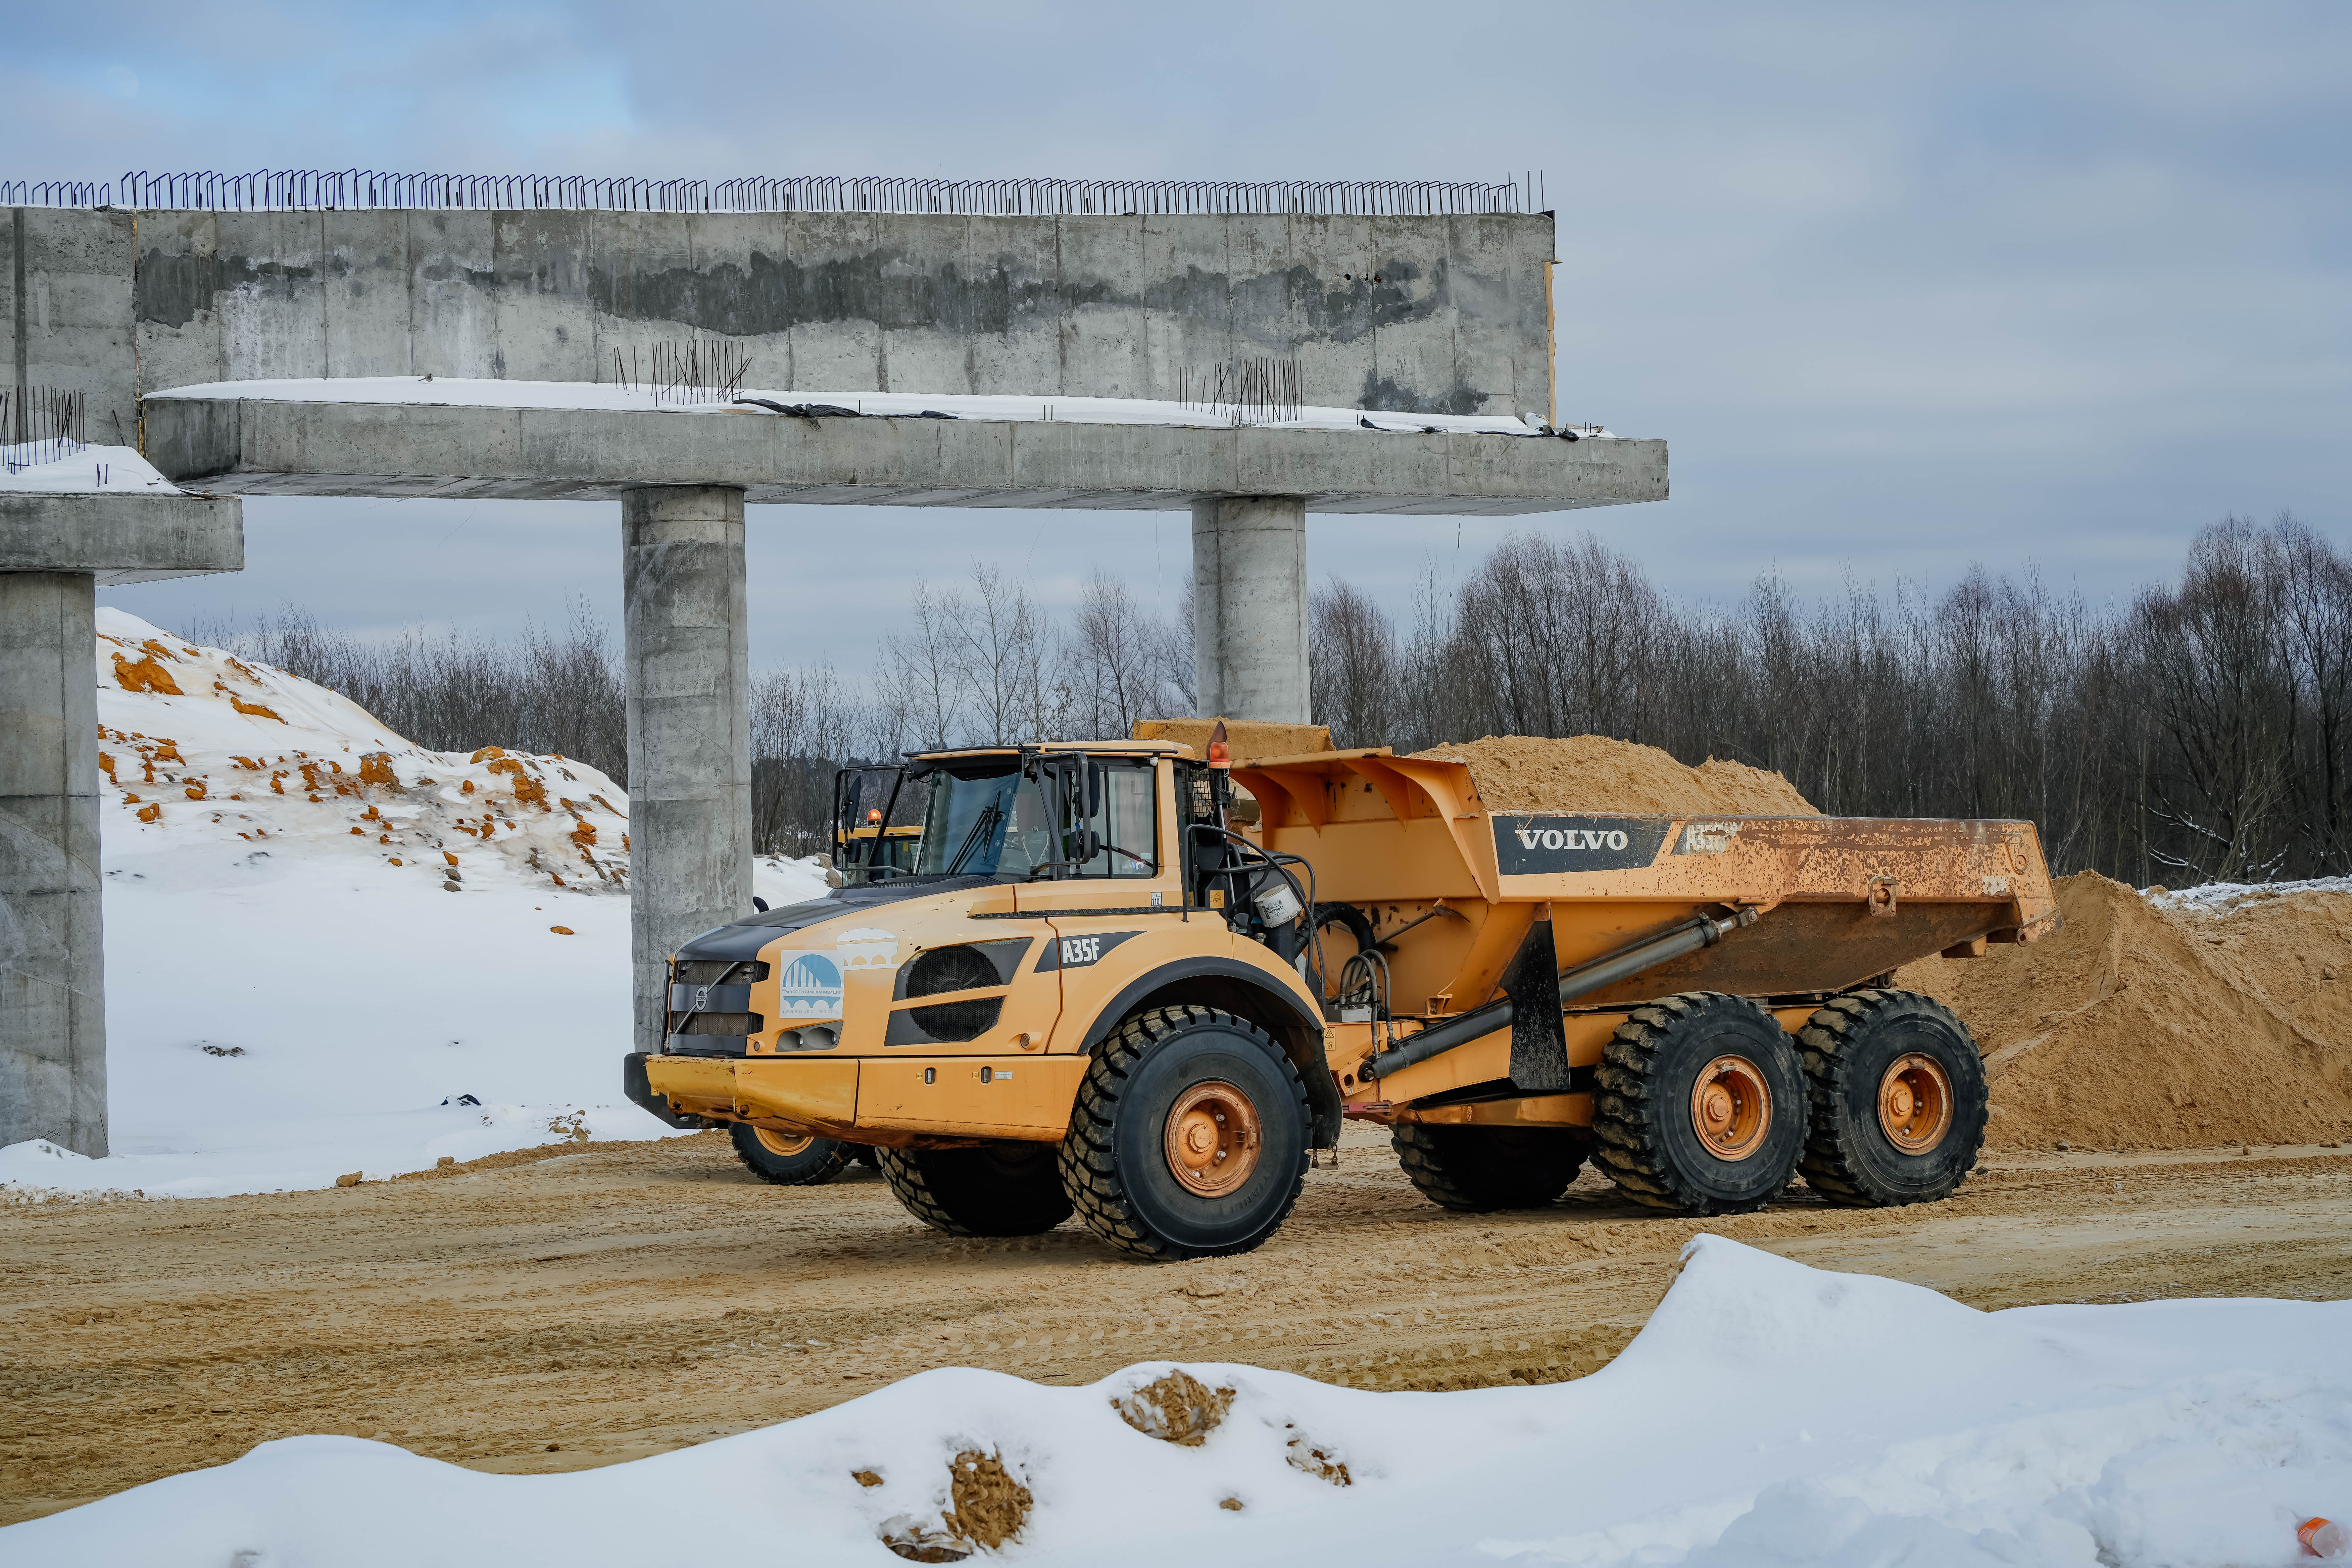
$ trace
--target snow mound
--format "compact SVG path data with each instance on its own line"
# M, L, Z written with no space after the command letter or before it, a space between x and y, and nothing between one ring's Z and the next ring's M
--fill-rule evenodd
M1242 1365L1148 1363L1073 1389L968 1369L933 1370L830 1410L732 1437L593 1471L525 1477L478 1473L354 1437L313 1436L264 1443L241 1458L0 1531L0 1557L52 1564L296 1563L342 1567L560 1562L583 1568L725 1560L893 1563L886 1539L933 1556L1077 1565L1338 1561L1358 1563L2041 1564L2290 1563L2300 1520L2352 1500L2352 1376L2340 1352L2352 1304L2210 1300L1979 1312L1899 1280L1820 1272L1714 1237L1700 1237L1653 1321L1617 1363L1572 1384L1436 1394L1372 1394ZM722 1498L680 1535L679 1503ZM1184 1403L1177 1426L1142 1415Z
M500 750L440 753L415 746L341 695L280 670L180 638L116 609L100 609L97 647L112 1157L92 1161L31 1142L0 1149L0 1184L26 1192L189 1196L327 1186L354 1170L371 1179L551 1141L659 1137L670 1130L621 1096L619 1059L631 1047L627 798L611 778L577 761ZM824 896L823 868L812 862L762 862L754 883L772 904Z
M80 493L90 492L187 493L161 475L132 447L66 441L0 446L0 492Z

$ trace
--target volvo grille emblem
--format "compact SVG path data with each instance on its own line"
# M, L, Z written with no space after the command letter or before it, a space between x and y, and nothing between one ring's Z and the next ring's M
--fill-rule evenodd
M705 1011L709 1005L710 986L706 985L696 988L692 1011Z

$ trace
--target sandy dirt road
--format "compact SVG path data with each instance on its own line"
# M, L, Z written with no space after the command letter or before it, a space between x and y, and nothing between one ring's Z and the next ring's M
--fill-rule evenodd
M1117 1259L1076 1225L1017 1241L952 1241L916 1226L869 1171L819 1189L771 1189L740 1171L719 1136L506 1155L451 1173L320 1193L197 1201L21 1205L0 1208L0 1523L236 1457L268 1436L331 1432L384 1438L431 1456L496 1471L569 1470L642 1456L810 1412L934 1365L982 1365L1047 1383L1083 1383L1139 1360L1241 1361L1371 1388L1443 1389L1581 1376L1622 1348L1666 1288L1682 1241L1706 1228L1814 1265L1909 1279L1979 1307L2207 1295L2352 1297L2352 1152L2318 1148L1997 1159L1950 1203L1892 1212L1825 1209L1801 1188L1767 1214L1706 1222L1654 1217L1588 1172L1557 1206L1537 1213L1465 1217L1430 1206L1403 1181L1377 1129L1350 1127L1339 1168L1314 1171L1296 1215L1270 1245L1245 1258L1157 1268Z

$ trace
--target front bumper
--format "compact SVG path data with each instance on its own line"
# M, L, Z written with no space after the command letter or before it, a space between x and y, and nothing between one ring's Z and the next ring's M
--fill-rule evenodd
M1042 1056L864 1058L845 1057L758 1058L631 1055L624 1070L630 1099L675 1126L695 1126L706 1120L751 1121L788 1131L866 1142L915 1143L926 1138L1057 1141L1066 1134L1087 1057Z

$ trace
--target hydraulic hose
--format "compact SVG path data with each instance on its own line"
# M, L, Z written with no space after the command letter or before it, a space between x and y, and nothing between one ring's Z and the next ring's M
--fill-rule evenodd
M1756 921L1758 910L1745 907L1726 917L1699 916L1660 935L1635 942L1561 973L1558 993L1562 1005L1685 954L1716 944L1728 932ZM1435 1057L1509 1025L1514 1006L1507 998L1469 1011L1411 1036L1394 1049L1371 1055L1357 1068L1360 1079L1378 1079Z

